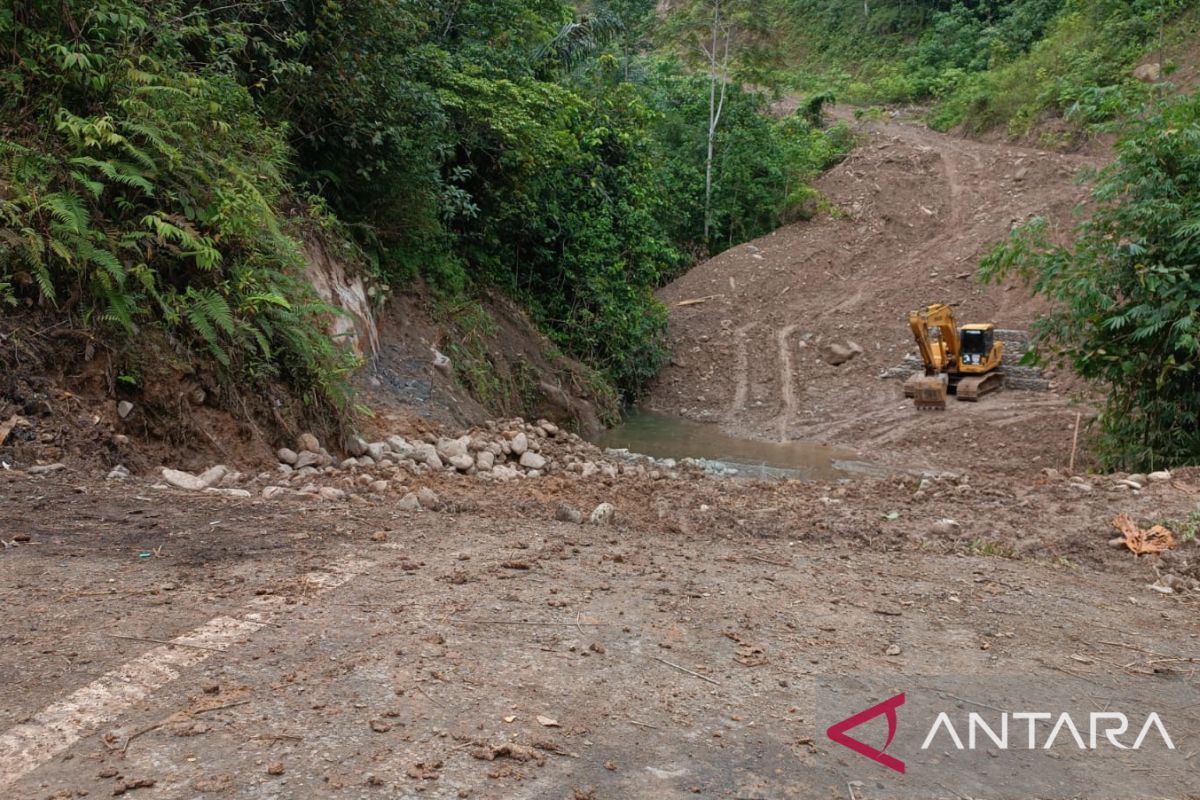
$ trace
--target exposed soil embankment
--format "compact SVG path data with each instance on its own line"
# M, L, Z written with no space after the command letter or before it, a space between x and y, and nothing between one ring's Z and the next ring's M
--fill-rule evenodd
M879 378L916 350L907 322L908 312L935 302L952 303L960 323L993 321L1000 329L1025 329L1043 308L1018 285L981 286L975 277L978 258L1015 225L1039 215L1049 217L1065 236L1077 219L1072 213L1086 195L1075 176L1094 159L960 139L910 124L890 123L863 127L861 147L818 183L831 212L815 221L794 224L703 263L660 292L671 311L672 360L649 396L650 407L721 425L732 433L774 440L804 439L858 448L864 457L913 466L1021 471L1067 463L1077 410L1069 405L1069 380L1052 374L1051 393L1007 392L986 397L979 404L953 403L944 415L919 415L902 395L900 380ZM830 352L857 353L835 367Z

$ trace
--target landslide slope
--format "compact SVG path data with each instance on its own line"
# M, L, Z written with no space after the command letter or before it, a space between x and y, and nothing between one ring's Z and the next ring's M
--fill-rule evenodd
M907 323L907 312L934 302L951 302L961 323L991 321L1001 328L1026 328L1042 307L1017 285L981 286L975 276L979 257L1014 226L1038 214L1052 219L1064 236L1076 221L1073 213L1087 193L1075 176L1095 159L952 137L914 124L892 122L860 127L861 144L847 160L827 174L817 186L831 208L814 221L796 223L702 263L659 293L670 309L673 359L649 393L648 407L718 424L734 434L773 440L810 440L856 447L866 459L923 467L968 468L984 463L993 468L1020 469L1032 463L1051 467L1068 458L1076 413L1060 380L1049 393L1001 392L977 404L951 402L947 415L918 415L902 394L900 382L879 377L916 350ZM849 342L862 346L863 355L841 366L831 366L820 354L828 344Z

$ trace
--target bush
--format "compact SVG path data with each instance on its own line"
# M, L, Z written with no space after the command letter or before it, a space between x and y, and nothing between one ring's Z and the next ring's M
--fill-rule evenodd
M664 199L658 213L670 240L685 251L702 258L773 230L809 200L808 182L840 160L853 144L848 129L840 125L825 131L815 124L811 112L803 102L791 115L773 121L767 114L765 98L736 86L729 88L716 142L711 241L705 243L703 233L705 132L708 110L707 78L686 74L674 62L659 62L652 77L650 104L659 112L652 129L658 168L653 182Z
M1092 218L1079 227L1074 245L1050 247L1044 220L1021 228L983 262L983 275L993 282L1015 272L1054 304L1054 310L1036 324L1039 348L1071 365L1080 376L1103 385L1106 398L1098 429L1097 448L1105 466L1132 469L1152 469L1195 463L1200 459L1200 266L1200 97L1168 100L1119 142L1117 162L1101 173L1092 195L1096 205Z
M18 1L11 13L0 12L0 224L0 284L34 283L39 304L82 310L85 322L129 336L145 323L166 325L182 347L199 346L223 367L226 376L284 377L315 402L346 403L344 374L352 365L323 332L330 308L318 302L302 280L301 227L318 223L284 215L288 148L280 131L262 122L247 91L225 71L188 68L181 32L184 6L170 1L147 8L133 0L65 1L56 5Z
M1196 8L1194 0L1000 0L989 2L906 3L901 0L870 3L871 17L864 17L861 4L849 0L795 0L793 43L806 68L797 72L796 83L812 91L830 88L854 102L903 104L932 101L930 124L941 130L963 124L971 133L1005 127L1013 137L1027 135L1043 118L1068 115L1082 133L1120 119L1141 106L1149 89L1131 77L1133 65L1176 24L1180 38L1187 38L1187 12Z

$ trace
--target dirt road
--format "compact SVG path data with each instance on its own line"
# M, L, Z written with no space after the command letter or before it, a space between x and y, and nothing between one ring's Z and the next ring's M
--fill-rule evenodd
M916 350L907 323L908 312L935 302L952 303L961 322L990 321L1004 329L1024 329L1042 308L1018 286L982 287L975 278L977 259L1016 224L1040 214L1067 232L1076 220L1072 212L1086 193L1074 176L1094 159L958 139L911 124L889 123L862 127L863 145L817 184L832 212L815 221L799 223L730 250L692 270L661 293L671 309L672 363L663 373L647 404L656 409L716 423L737 434L776 440L800 439L857 447L865 459L922 467L1022 470L1066 464L1076 411L1068 407L1065 381L1049 394L1014 393L994 395L975 405L959 402L938 420L918 415L900 391L900 381L878 378ZM861 357L833 367L822 356L823 346L851 342L863 348Z
M5 481L5 538L17 530L30 540L4 552L0 588L7 613L0 662L0 795L13 798L138 797L730 798L845 797L846 775L871 781L873 764L852 762L824 737L814 694L830 676L869 673L903 684L931 675L1080 675L1103 684L1119 679L1151 686L1189 674L1199 649L1193 601L1146 591L1147 568L1105 545L1106 531L1076 528L1069 538L1085 561L1046 555L999 558L1000 548L971 548L927 536L927 517L909 508L894 524L878 511L903 503L900 489L866 483L831 498L819 485L734 485L716 480L525 488L491 500L472 483L441 484L445 512L395 512L389 505L303 504L211 498L144 486L121 492L77 477ZM601 491L621 510L614 527L554 522L548 496L581 501ZM1034 508L1080 508L1083 520L1131 502L1122 494L1082 505L1064 483L1039 489ZM1195 495L1187 481L1146 492L1144 508L1177 508Z

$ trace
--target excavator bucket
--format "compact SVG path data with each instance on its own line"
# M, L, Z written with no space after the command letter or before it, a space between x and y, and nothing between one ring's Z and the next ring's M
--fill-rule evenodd
M948 379L946 374L935 376L925 376L913 381L914 399L915 407L919 410L945 410L948 386Z

